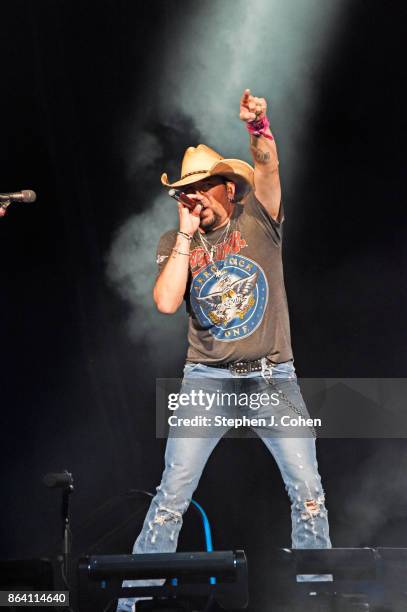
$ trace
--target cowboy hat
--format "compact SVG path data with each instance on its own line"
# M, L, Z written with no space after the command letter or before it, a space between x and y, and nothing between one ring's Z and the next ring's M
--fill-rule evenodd
M253 187L253 178L254 170L249 164L241 160L235 159L225 159L218 153L204 144L200 144L196 147L189 147L185 153L182 162L180 180L173 183L169 183L167 174L163 173L161 177L162 184L170 188L177 188L195 183L209 177L216 175L222 176L229 180L234 182L236 186L235 198L237 202Z

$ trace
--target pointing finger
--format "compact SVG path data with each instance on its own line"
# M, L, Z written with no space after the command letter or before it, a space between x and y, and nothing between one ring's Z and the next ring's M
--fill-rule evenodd
M241 101L241 103L242 105L247 104L248 100L250 96L250 89L245 89L242 96Z

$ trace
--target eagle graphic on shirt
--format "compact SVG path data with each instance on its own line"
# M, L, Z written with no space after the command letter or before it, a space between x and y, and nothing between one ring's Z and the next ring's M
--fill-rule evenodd
M214 325L221 325L225 326L237 317L243 319L246 314L255 304L255 299L253 294L258 276L257 271L247 277L242 279L233 280L231 276L225 272L212 291L203 297L197 297L196 299Z

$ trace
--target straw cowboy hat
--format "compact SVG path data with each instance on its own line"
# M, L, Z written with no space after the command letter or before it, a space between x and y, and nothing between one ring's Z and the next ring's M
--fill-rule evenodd
M215 175L220 175L236 184L235 200L238 201L252 188L254 171L252 167L247 163L241 160L235 159L225 159L218 153L204 144L200 144L196 147L189 147L186 151L182 160L181 177L177 182L169 183L167 174L163 173L161 177L162 184L170 188L177 188L182 187Z

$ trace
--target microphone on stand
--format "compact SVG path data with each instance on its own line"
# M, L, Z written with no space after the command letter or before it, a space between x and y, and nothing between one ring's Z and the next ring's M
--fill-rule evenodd
M27 203L36 201L36 193L32 190L23 190L18 192L4 193L0 193L0 206L8 206L12 202L23 202Z
M66 489L71 488L73 489L73 479L72 474L67 471L62 472L64 473L49 473L44 476L43 480L43 484L49 488L62 488Z

